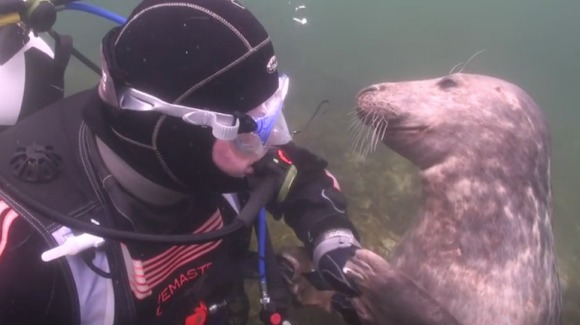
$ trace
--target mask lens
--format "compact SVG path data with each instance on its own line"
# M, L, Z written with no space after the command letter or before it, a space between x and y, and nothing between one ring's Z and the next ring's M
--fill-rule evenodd
M277 117L275 122L269 134L269 138L266 140L265 144L268 148L268 146L276 146L285 144L291 141L292 137L289 131L284 115L280 112Z
M238 149L246 154L250 155L256 155L262 157L266 152L266 148L262 142L259 136L255 133L244 133L238 135L234 141L235 144Z
M257 127L255 132L261 140L263 144L267 144L274 130L279 122L279 118L281 117L285 123L281 110L282 110L282 103L280 103L278 108L273 109L271 114L268 115L261 118L256 119Z
M261 152L265 152L267 147L284 144L289 142L291 138L283 113L282 113L284 101L288 90L289 81L287 76L284 75L280 77L278 89L274 95L261 105L247 114L254 119L257 125L255 132L248 134L253 134L252 150L257 150ZM247 134L241 134L237 137L243 136L245 138L240 144L248 142ZM258 139L262 148L257 148L256 139ZM250 146L245 144L245 149L239 148L243 150L250 150Z

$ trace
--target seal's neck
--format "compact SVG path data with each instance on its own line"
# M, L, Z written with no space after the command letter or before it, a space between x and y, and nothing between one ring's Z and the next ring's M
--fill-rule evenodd
M422 187L425 210L431 212L436 211L440 214L437 218L451 217L455 219L461 218L468 208L475 206L479 207L490 202L497 202L494 191L499 191L496 180L490 179L489 182L484 181L481 176L482 171L472 168L475 164L464 163L458 164L448 162L436 165L428 169L422 171Z
M96 137L97 148L102 159L106 167L115 179L125 190L139 199L147 203L158 206L162 206L174 204L186 197L186 195L167 188L153 182L140 174L132 168L108 147L103 141Z
M516 170L513 163L481 159L477 161L461 160L447 161L422 171L423 203L422 216L427 218L435 214L434 219L446 219L449 223L460 222L464 223L471 219L503 220L508 223L513 220L512 215L530 216L540 213L545 217L549 212L550 193L548 175L533 174L538 168L526 168L521 165L515 165L520 169ZM529 199L534 202L534 206L528 203Z

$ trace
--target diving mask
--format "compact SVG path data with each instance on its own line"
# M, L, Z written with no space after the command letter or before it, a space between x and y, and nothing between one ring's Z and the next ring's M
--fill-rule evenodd
M136 111L154 111L167 115L181 118L184 122L194 125L211 127L213 136L218 139L234 142L237 147L244 152L262 156L266 153L268 147L287 143L292 139L282 112L284 101L288 91L289 79L286 75L280 75L279 80L279 86L275 93L267 100L257 107L244 114L239 113L231 114L222 113L198 108L168 103L154 96L130 87L124 87L115 90L118 99L117 104L120 109Z

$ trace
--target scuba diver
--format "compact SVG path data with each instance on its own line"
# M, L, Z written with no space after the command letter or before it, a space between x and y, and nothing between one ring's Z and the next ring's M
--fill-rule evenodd
M245 324L248 317L248 299L242 286L253 224L266 250L259 258L267 261L267 276L261 286L262 321L274 325L286 322L284 293L275 282L281 278L264 225L253 219L266 208L277 219L283 219L312 253L317 274L334 290L349 295L357 293L343 274L343 266L361 244L346 211L346 201L333 176L326 171L327 161L292 142L282 110L289 83L288 77L278 72L276 56L269 36L259 21L236 0L145 0L136 7L123 26L112 28L102 40L102 76L98 87L67 97L32 115L0 134L0 324L209 324Z

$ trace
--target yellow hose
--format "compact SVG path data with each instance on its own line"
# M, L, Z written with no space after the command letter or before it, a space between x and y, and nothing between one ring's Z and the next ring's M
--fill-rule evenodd
M8 25L17 23L21 21L21 17L20 17L19 13L12 13L10 14L0 15L0 27Z

